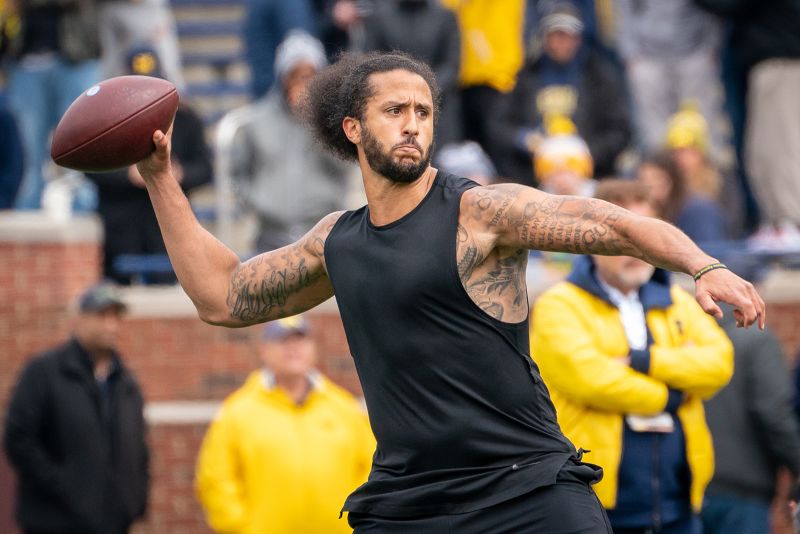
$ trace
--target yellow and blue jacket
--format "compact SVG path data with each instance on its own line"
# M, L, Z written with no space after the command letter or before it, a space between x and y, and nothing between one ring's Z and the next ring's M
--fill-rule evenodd
M263 371L254 371L241 388L228 397L204 438L197 465L196 490L209 524L215 532L230 534L284 534L351 533L346 518L339 519L340 511L347 496L367 479L375 444L366 414L353 396L320 375L315 376L314 386L303 403L297 406L280 388L272 387Z
M632 522L643 521L641 515L656 514L661 500L684 492L694 511L700 511L705 488L712 477L714 456L710 432L706 424L702 401L711 397L730 380L733 370L733 351L731 343L712 317L704 313L691 295L670 283L666 272L659 269L639 293L645 311L649 345L647 351L630 351L618 309L596 279L591 257L577 259L568 279L542 294L533 307L531 352L550 391L563 432L576 446L588 450L583 458L604 468L604 479L594 487L598 496L611 515L618 506L625 506ZM627 414L655 415L665 411L675 413L676 430L669 436L635 435L624 421ZM686 466L685 480L664 471L682 461Z

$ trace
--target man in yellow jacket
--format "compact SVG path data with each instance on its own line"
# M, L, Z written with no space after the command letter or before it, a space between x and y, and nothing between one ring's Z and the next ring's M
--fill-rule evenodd
M602 466L605 478L594 487L607 512L615 533L699 533L698 517L705 488L713 473L713 448L701 401L712 396L729 381L733 370L733 351L729 340L710 315L705 314L691 295L670 283L666 273L632 257L579 257L568 279L545 292L535 303L532 320L532 354L551 393L563 432L576 446L585 449L584 460ZM594 195L642 215L654 215L642 184L619 180L605 180Z
M367 478L375 445L366 414L353 396L315 371L316 347L305 320L297 316L268 323L264 327L260 352L264 367L252 373L244 385L227 398L205 437L198 460L196 480L197 493L210 526L218 533L255 534L330 534L351 532L345 518L339 519L341 508L347 496Z

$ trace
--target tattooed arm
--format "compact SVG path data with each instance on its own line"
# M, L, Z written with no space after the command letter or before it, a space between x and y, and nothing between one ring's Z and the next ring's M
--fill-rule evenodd
M693 274L716 260L703 252L695 243L674 226L654 218L640 216L602 200L580 197L551 195L532 188L509 184L475 188L465 193L462 199L462 221L469 226L472 234L500 249L512 247L584 254L633 256L668 270ZM706 274L698 281L696 298L706 312L721 318L722 313L715 301L728 302L736 308L737 321L743 326L749 326L757 319L763 329L765 317L764 303L751 284L741 279L729 271L720 269Z
M189 202L171 173L169 162L169 148L170 132L166 135L156 131L153 138L157 148L153 155L138 164L153 205L170 259L179 281L197 309L201 319L209 323L235 327L248 325L295 314L310 308L332 296L333 292L325 270L323 253L324 241L341 213L331 214L318 223L308 234L292 245L260 255L244 263L229 249L201 226L192 212Z

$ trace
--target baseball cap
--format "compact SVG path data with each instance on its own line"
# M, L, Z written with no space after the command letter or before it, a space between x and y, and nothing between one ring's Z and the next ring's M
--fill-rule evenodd
M262 330L262 340L269 341L282 340L293 334L309 335L309 326L307 321L300 315L289 317L269 322L265 324Z
M123 312L127 310L127 307L123 300L118 286L114 283L108 280L103 280L87 288L79 298L78 303L79 312L84 313L92 313L102 311L111 307L114 307Z

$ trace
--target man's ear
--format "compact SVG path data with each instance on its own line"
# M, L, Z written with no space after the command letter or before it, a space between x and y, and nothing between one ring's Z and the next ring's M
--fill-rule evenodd
M348 140L354 144L359 144L361 141L361 125L359 120L351 117L345 117L342 124L343 129L346 136Z

